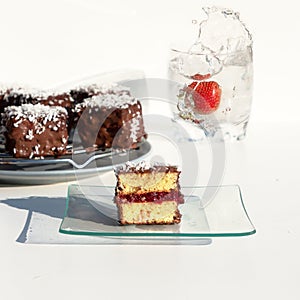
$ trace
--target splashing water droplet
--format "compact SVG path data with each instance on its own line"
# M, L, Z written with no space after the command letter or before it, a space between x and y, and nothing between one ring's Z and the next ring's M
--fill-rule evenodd
M194 53L209 49L213 53L219 57L235 52L244 50L252 44L252 37L250 33L243 22L240 20L239 13L229 9L214 7L205 7L203 9L207 16L205 20L201 21L199 25L199 31L198 38L189 50Z

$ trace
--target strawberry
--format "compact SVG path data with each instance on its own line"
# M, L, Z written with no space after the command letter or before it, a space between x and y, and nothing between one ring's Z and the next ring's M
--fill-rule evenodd
M196 80L204 80L210 78L211 75L209 74L205 74L203 75L199 73L193 75L192 74L191 79Z
M222 91L218 83L214 81L205 81L203 82L193 82L187 87L186 91L189 97L191 96L194 103L194 108L197 113L202 114L209 114L214 112L219 107L221 96Z

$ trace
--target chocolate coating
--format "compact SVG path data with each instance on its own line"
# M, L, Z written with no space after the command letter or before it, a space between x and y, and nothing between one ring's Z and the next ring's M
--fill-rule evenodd
M12 155L17 158L29 158L49 156L59 156L65 154L68 136L67 127L67 112L63 113L61 112L53 118L48 120L43 116L37 117L21 115L20 114L14 115L10 114L10 107L6 108L5 124L6 130L5 134L6 140L6 150ZM33 109L36 106L32 105Z
M143 122L141 105L138 101L136 104L130 105L126 108L116 108L98 107L88 108L82 107L78 114L79 121L77 127L79 137L80 136L83 146L87 148L95 146L101 148L120 148L124 149L135 148L142 138L147 136L146 135ZM137 123L135 128L133 128L133 123Z

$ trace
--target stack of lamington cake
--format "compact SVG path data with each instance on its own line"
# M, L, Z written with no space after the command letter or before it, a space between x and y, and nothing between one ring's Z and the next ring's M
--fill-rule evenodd
M144 128L141 103L131 95L128 88L116 84L104 85L94 84L75 88L71 90L62 92L49 92L33 89L17 87L0 87L0 105L2 142L5 146L6 151L17 158L42 158L46 156L59 156L65 154L67 150L67 145L71 142L74 129L78 127L78 134L81 140L83 147L88 148L92 147L103 149L114 147L123 149L134 148L146 135Z
M152 164L144 161L137 164L133 163L129 163L116 169L117 182L115 192L115 202L117 206L119 214L119 220L121 224L174 224L181 222L181 215L177 206L183 203L184 199L180 190L179 179L180 172L176 166L166 165L156 163Z

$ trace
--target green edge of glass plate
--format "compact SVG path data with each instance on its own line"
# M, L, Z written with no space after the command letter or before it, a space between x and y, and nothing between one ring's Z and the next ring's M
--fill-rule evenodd
M62 229L62 226L64 219L67 215L69 204L69 192L72 186L79 186L75 184L71 184L68 188L68 196L66 202L64 216L60 225L59 232L65 234L80 236L90 236L113 237L158 237L181 238L181 239L188 238L192 238L215 237L236 237L249 236L255 234L256 230L253 224L250 219L244 204L242 196L240 187L237 185L227 185L228 186L235 186L238 188L241 202L244 212L249 222L254 229L250 231L230 233L180 233L136 233L138 232L133 233L103 232L76 231L70 231ZM112 186L106 186L106 188L115 188ZM199 186L199 188L206 188L203 186ZM191 186L186 188L192 188ZM127 226L132 226L130 225L124 225Z

